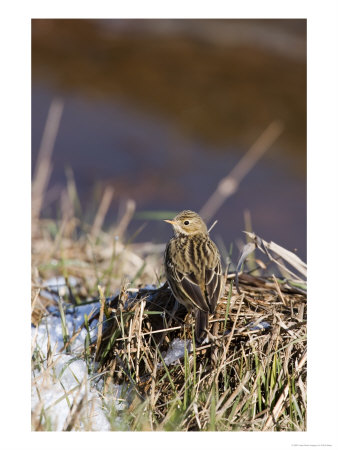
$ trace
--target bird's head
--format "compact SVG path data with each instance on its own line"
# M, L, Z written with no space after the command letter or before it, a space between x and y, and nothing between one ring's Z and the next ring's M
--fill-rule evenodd
M180 234L188 235L203 234L208 234L207 227L202 218L196 213L189 210L185 210L181 212L171 220L165 220L165 222L170 223L174 229L175 235Z

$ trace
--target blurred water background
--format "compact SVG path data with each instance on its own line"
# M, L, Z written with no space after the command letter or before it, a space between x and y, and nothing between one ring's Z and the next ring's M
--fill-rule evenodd
M253 230L266 240L272 240L306 259L306 20L134 20L130 19L98 20L39 20L32 20L32 174L36 169L37 156L50 105L54 98L63 98L64 106L52 156L53 168L41 214L46 217L58 217L59 200L70 176L74 177L80 201L80 214L90 223L94 217L105 187L109 185L114 189L113 199L105 220L105 228L118 221L129 198L136 202L136 213L128 228L129 237L145 224L135 241L166 242L171 234L168 225L158 220L150 220L153 216L149 212L192 210L200 211L222 178L226 176L269 124L277 119L283 121L284 131L263 157L241 183L238 191L223 204L214 217L218 222L212 233L222 239L226 246L243 238L245 211L249 211Z

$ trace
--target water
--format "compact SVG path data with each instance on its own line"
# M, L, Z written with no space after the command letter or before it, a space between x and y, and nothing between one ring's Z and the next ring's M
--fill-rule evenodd
M299 257L306 258L306 65L303 50L294 46L295 38L299 44L305 40L304 21L217 21L218 34L213 35L213 40L204 39L200 31L211 29L208 22L180 21L178 32L173 20L161 35L159 21L90 21L33 21L32 145L32 162L34 166L49 106L54 97L63 97L65 106L53 154L53 171L49 185L62 190L66 183L65 166L72 167L83 210L88 217L95 213L104 184L114 186L114 198L105 222L106 227L116 220L121 201L130 198L136 200L137 212L162 210L177 211L184 209L200 210L217 186L220 179L226 176L267 125L277 118L283 120L286 131L243 181L238 191L222 207L217 214L218 223L212 235L221 237L226 245L242 239L244 210L250 211L254 231L267 240L272 240L291 250L298 249ZM142 241L165 242L172 233L167 224L159 221L147 221L147 225L136 239ZM241 23L254 25L252 33L259 32L257 43L237 45L224 43L225 36L234 34ZM145 220L135 218L128 229L130 236ZM45 215L55 215L56 199L43 210ZM271 48L274 39L285 46ZM262 47L267 33L267 48Z

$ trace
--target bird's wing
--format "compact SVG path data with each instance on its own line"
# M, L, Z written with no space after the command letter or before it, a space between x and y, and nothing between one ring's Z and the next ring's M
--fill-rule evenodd
M198 282L194 273L184 273L178 269L176 265L168 263L166 268L168 281L175 297L182 300L184 305L187 301L187 300L191 302L191 304L200 309L204 311L209 311L209 307L202 292L201 288Z
M205 270L205 295L211 314L215 311L217 303L219 299L222 292L223 284L223 278L221 262L220 256L218 250L216 246L212 240L208 240L205 250L207 257L207 262Z
M197 281L196 277L194 273L184 274L177 272L177 274L181 279L181 286L185 293L194 305L199 309L206 312L209 311L209 306L203 293L203 287Z
M222 292L223 280L222 270L220 261L219 260L215 267L205 270L205 294L207 302L208 303L210 312L214 313L216 306Z
M207 266L204 271L205 275L204 281L197 278L194 272L184 273L176 265L169 262L166 268L168 280L175 297L183 299L182 300L184 304L188 298L192 305L205 312L209 312L213 313L214 311L222 289L222 271L219 254L217 248L213 242L209 241L211 244L210 252L211 257ZM170 251L168 246L166 251Z

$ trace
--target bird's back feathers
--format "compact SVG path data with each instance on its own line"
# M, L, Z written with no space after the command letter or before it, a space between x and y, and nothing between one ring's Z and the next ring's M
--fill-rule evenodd
M176 299L185 306L189 311L195 309L196 327L196 337L199 341L208 325L208 314L214 312L222 291L223 281L222 271L220 257L217 247L207 234L197 234L193 236L178 235L171 239L166 247L165 258L165 266L167 278L170 286Z

